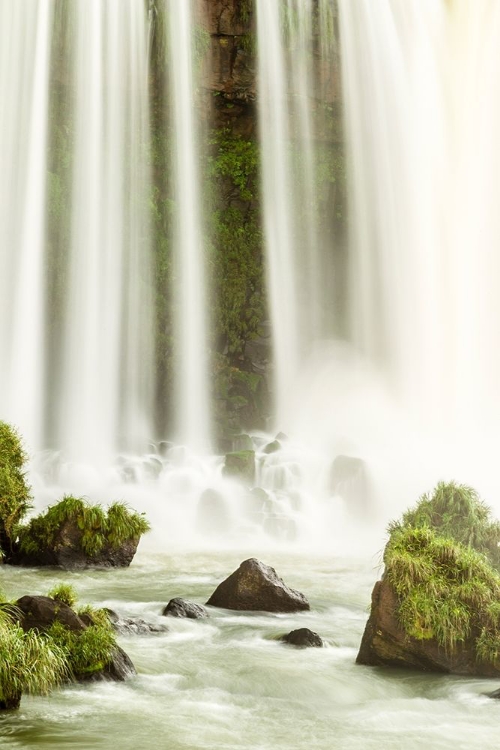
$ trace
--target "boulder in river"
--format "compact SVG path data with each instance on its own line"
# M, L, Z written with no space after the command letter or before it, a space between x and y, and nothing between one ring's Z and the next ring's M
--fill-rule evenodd
M323 640L317 633L307 628L301 628L292 631L281 638L283 642L298 648L316 647L318 648L323 647Z
M209 613L203 606L181 598L173 598L167 604L162 613L165 616L192 619L200 619L209 617Z
M251 558L241 563L240 567L218 586L208 601L207 605L234 610L278 612L292 612L310 610L310 604L302 593L288 587L278 575L274 569L254 558Z
M223 470L224 476L241 480L250 485L253 484L255 477L255 452L252 450L244 450L226 454Z

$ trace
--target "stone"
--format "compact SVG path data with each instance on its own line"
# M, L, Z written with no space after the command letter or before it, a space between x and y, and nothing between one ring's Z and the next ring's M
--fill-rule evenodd
M207 605L233 610L279 612L297 612L311 609L309 603L303 594L287 586L273 568L254 558L251 558L241 563L240 567L218 586L208 601Z
M281 444L278 440L274 440L266 445L263 450L264 453L269 455L277 452L282 449L281 448Z
M318 648L323 647L323 640L317 633L307 628L301 628L292 631L281 638L282 641L288 644L298 648L314 647Z
M117 681L125 681L136 674L136 669L130 658L122 648L117 646L114 651L110 663L100 671L86 675L79 676L78 682L99 682L104 680Z
M498 689L494 691L486 694L487 697L497 700L500 700L500 689Z
M168 628L164 625L160 625L148 622L141 618L119 618L115 621L112 622L112 626L115 631L123 635L135 635L144 636L167 632Z
M45 596L23 596L15 602L15 609L12 609L11 615L17 620L24 631L35 629L41 631L48 629L54 622L58 622L70 630L75 631L84 630L87 626L85 622L66 604Z
M255 452L251 450L226 453L223 475L232 478L236 478L251 484L255 481Z
M179 598L172 598L163 610L162 615L167 616L194 619L208 618L210 613L201 605Z
M391 584L384 578L375 584L372 595L371 612L363 636L356 662L363 665L412 668L424 671L463 675L490 677L500 677L500 667L481 662L477 658L473 639L457 643L456 648L451 652L438 644L434 638L420 640L410 636L399 625L397 614L399 603L397 595Z
M69 518L56 530L51 547L36 553L27 554L19 551L12 561L15 565L30 566L56 566L68 570L76 570L91 567L107 568L114 567L128 567L134 558L141 537L128 540L115 547L107 542L96 555L88 555L81 548L82 531L75 520Z
M370 487L365 463L362 459L355 457L343 455L338 455L334 460L331 467L329 481L329 489L332 494L340 496L345 502L348 510L355 515L365 516L370 510Z

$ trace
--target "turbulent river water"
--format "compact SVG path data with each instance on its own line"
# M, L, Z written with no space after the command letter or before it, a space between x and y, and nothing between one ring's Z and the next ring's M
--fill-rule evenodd
M60 580L72 582L82 602L111 607L123 615L139 616L151 622L167 622L169 631L159 635L119 637L119 642L135 662L138 674L127 682L69 685L46 697L23 697L21 710L0 716L0 747L12 750L43 748L93 750L111 748L154 750L237 749L285 750L336 749L483 749L496 747L500 706L483 694L497 687L495 682L357 666L354 661L367 617L371 588L379 572L380 553L375 547L360 558L330 556L253 549L221 552L158 554L140 550L129 569L117 571L89 571L69 574L62 571L3 569L5 592L12 598L30 591L45 592ZM212 609L209 621L192 621L161 617L160 612L170 598L181 595L203 604L219 582L251 554L274 566L286 582L304 592L311 602L311 612L292 615L252 614ZM281 644L276 637L302 625L321 633L327 645L324 649L296 650Z

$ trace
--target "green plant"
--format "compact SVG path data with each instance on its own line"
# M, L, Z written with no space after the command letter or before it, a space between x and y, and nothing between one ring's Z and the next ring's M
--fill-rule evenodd
M68 676L68 669L66 655L62 649L54 642L33 630L26 632L18 625L14 623L6 613L0 610L0 708L9 709L18 707L23 693L38 694L46 694Z
M31 499L30 488L26 482L24 468L27 456L18 433L12 426L4 422L0 422L0 549L2 553L8 555L12 548L17 525L31 506Z
M78 679L84 678L102 670L109 664L112 659L113 652L116 647L116 640L108 618L104 619L95 614L96 610L92 610L91 620L96 618L93 624L80 631L69 630L60 622L54 622L45 635L49 642L53 644L64 654L68 669L71 675ZM84 611L90 613L87 607Z
M73 608L77 601L77 597L75 589L71 585L62 583L59 584L48 592L48 596L53 599L68 605L69 607Z
M474 647L478 660L497 664L500 653L500 575L493 565L497 560L498 523L491 519L489 510L472 488L452 483L440 483L431 495L424 495L415 508L405 513L401 521L389 525L390 537L384 553L385 577L392 585L398 597L398 616L401 626L408 635L419 640L434 639L449 652L453 652L460 643L470 642Z
M98 555L107 544L115 549L127 541L138 538L151 528L144 515L132 512L122 503L113 503L107 512L99 505L91 505L83 499L66 495L60 502L50 508L43 514L32 519L28 525L19 530L20 546L22 551L27 554L37 554L53 547L61 529L66 523L73 523L81 533L78 541L83 552L90 557Z
M403 515L402 520L391 525L389 531L404 527L420 528L427 527L432 528L441 535L473 548L485 554L495 567L500 567L500 523L492 519L490 509L481 499L473 488L452 482L448 483L439 482L432 494L423 494L415 508L409 510Z

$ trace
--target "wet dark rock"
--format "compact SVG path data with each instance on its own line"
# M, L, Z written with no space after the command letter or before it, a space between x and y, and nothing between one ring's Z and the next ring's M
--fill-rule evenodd
M281 444L278 440L274 440L266 445L263 450L264 453L269 455L277 452L282 449L281 448Z
M487 697L497 700L500 700L500 688L492 692L486 694Z
M264 564L254 557L243 562L238 569L219 585L208 601L207 605L236 610L279 612L296 612L310 609L309 603L303 594L287 586L273 568Z
M115 631L123 635L137 635L142 636L153 635L165 632L169 629L165 625L161 625L148 622L141 618L135 618L120 618L112 623L112 626Z
M199 532L203 534L214 535L219 535L227 533L230 527L230 519L229 510L225 498L218 492L211 488L207 488L201 495L198 503L196 517L196 527Z
M345 502L348 510L358 515L365 515L370 509L370 485L365 462L361 458L343 455L338 455L333 461L330 472L330 492L341 497Z
M39 552L25 553L19 550L12 560L12 564L24 566L56 566L68 570L77 570L89 567L107 568L114 567L128 567L134 558L141 537L124 541L116 547L106 542L97 554L89 555L82 548L82 539L83 533L76 520L69 519L64 521L53 535L52 545Z
M385 578L376 583L373 590L371 612L363 636L356 662L363 665L400 667L417 669L423 671L475 676L494 677L500 676L500 668L478 660L473 638L457 643L453 651L440 646L434 638L420 640L409 636L400 626L397 615L399 602L396 592L392 586Z
M299 648L316 647L323 647L323 642L320 636L315 632L307 628L301 628L292 631L281 638L282 641L288 644Z
M208 611L201 605L179 598L172 598L162 612L162 615L167 616L194 619L200 619L209 617Z
M122 648L117 646L114 651L110 663L100 671L85 675L79 677L78 682L99 682L105 680L120 682L128 679L137 673L134 665L130 658Z
M55 622L59 622L66 628L74 632L85 630L94 623L88 614L78 615L65 603L43 596L32 596L26 595L17 600L11 608L11 617L18 622L24 631L35 629L41 632L48 630ZM76 675L77 681L82 682L93 680L108 679L118 681L124 680L137 672L130 658L120 647L116 646L109 664L97 672Z
M255 452L252 450L245 450L226 454L223 472L224 476L236 478L251 484L253 483L255 476Z
M22 597L16 601L12 613L12 617L17 621L24 631L35 629L39 631L43 631L48 629L57 621L70 630L75 631L84 630L87 626L85 622L66 604L45 596L31 596L27 595Z

